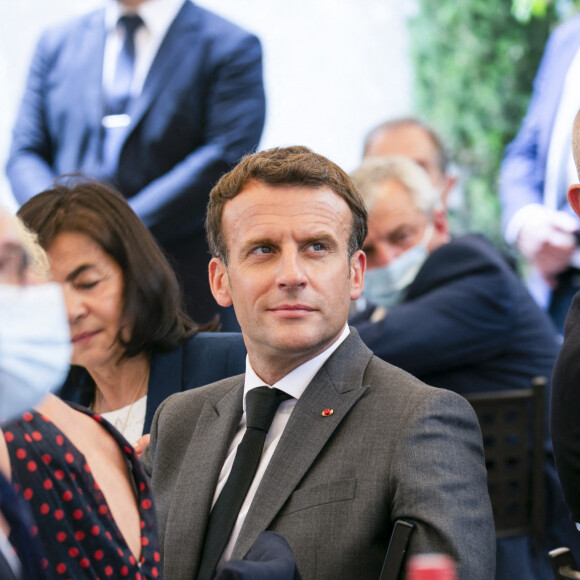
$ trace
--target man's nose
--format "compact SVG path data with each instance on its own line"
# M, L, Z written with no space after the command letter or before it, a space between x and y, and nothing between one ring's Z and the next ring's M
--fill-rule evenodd
M297 288L305 286L306 282L305 267L298 251L293 249L294 250L286 250L281 253L278 265L278 273L277 282L279 287L284 288Z

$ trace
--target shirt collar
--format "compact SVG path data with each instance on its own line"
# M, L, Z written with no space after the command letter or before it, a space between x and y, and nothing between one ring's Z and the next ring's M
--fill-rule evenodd
M141 16L147 30L154 36L160 35L164 35L182 7L186 0L148 0L140 5L136 12ZM115 28L119 18L124 14L133 13L117 0L110 0L105 7L105 21L106 31L110 32Z
M276 388L286 393L295 399L299 399L309 384L320 369L328 359L340 345L350 335L350 330L347 323L341 334L337 340L323 352L293 370L274 384L269 386ZM265 385L265 383L255 372L250 364L248 356L246 356L246 368L244 389L243 409L245 413L245 407L246 395L249 390Z

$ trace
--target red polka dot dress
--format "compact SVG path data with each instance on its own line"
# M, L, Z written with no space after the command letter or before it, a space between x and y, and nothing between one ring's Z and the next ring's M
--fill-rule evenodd
M114 438L124 452L135 486L140 515L142 553L139 563L133 556L113 518L103 494L99 488L83 455L50 420L35 411L24 413L21 419L7 423L3 427L10 456L14 486L28 502L36 522L38 536L44 548L46 559L43 565L54 578L73 579L124 579L143 580L161 578L161 573L156 524L150 488L146 477L129 443L107 422L85 408L71 405L101 423Z

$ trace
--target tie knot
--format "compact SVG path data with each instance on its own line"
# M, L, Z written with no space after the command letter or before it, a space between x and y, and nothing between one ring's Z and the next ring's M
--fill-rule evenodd
M133 37L137 29L144 24L142 18L137 14L128 14L120 17L118 22L121 27L125 30L127 37Z
M266 387L259 387L250 390L246 395L246 410L247 428L258 429L267 432L269 429L275 414L281 402L290 398L291 396L277 389Z

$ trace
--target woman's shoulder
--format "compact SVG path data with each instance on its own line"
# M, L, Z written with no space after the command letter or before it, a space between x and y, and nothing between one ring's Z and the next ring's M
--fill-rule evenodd
M223 356L241 355L245 360L246 350L242 335L241 333L229 332L199 332L186 340L182 345L185 354L209 354L215 356Z
M183 381L187 388L205 385L232 376L240 374L245 372L246 350L241 333L201 332L189 338L181 345L182 355Z

